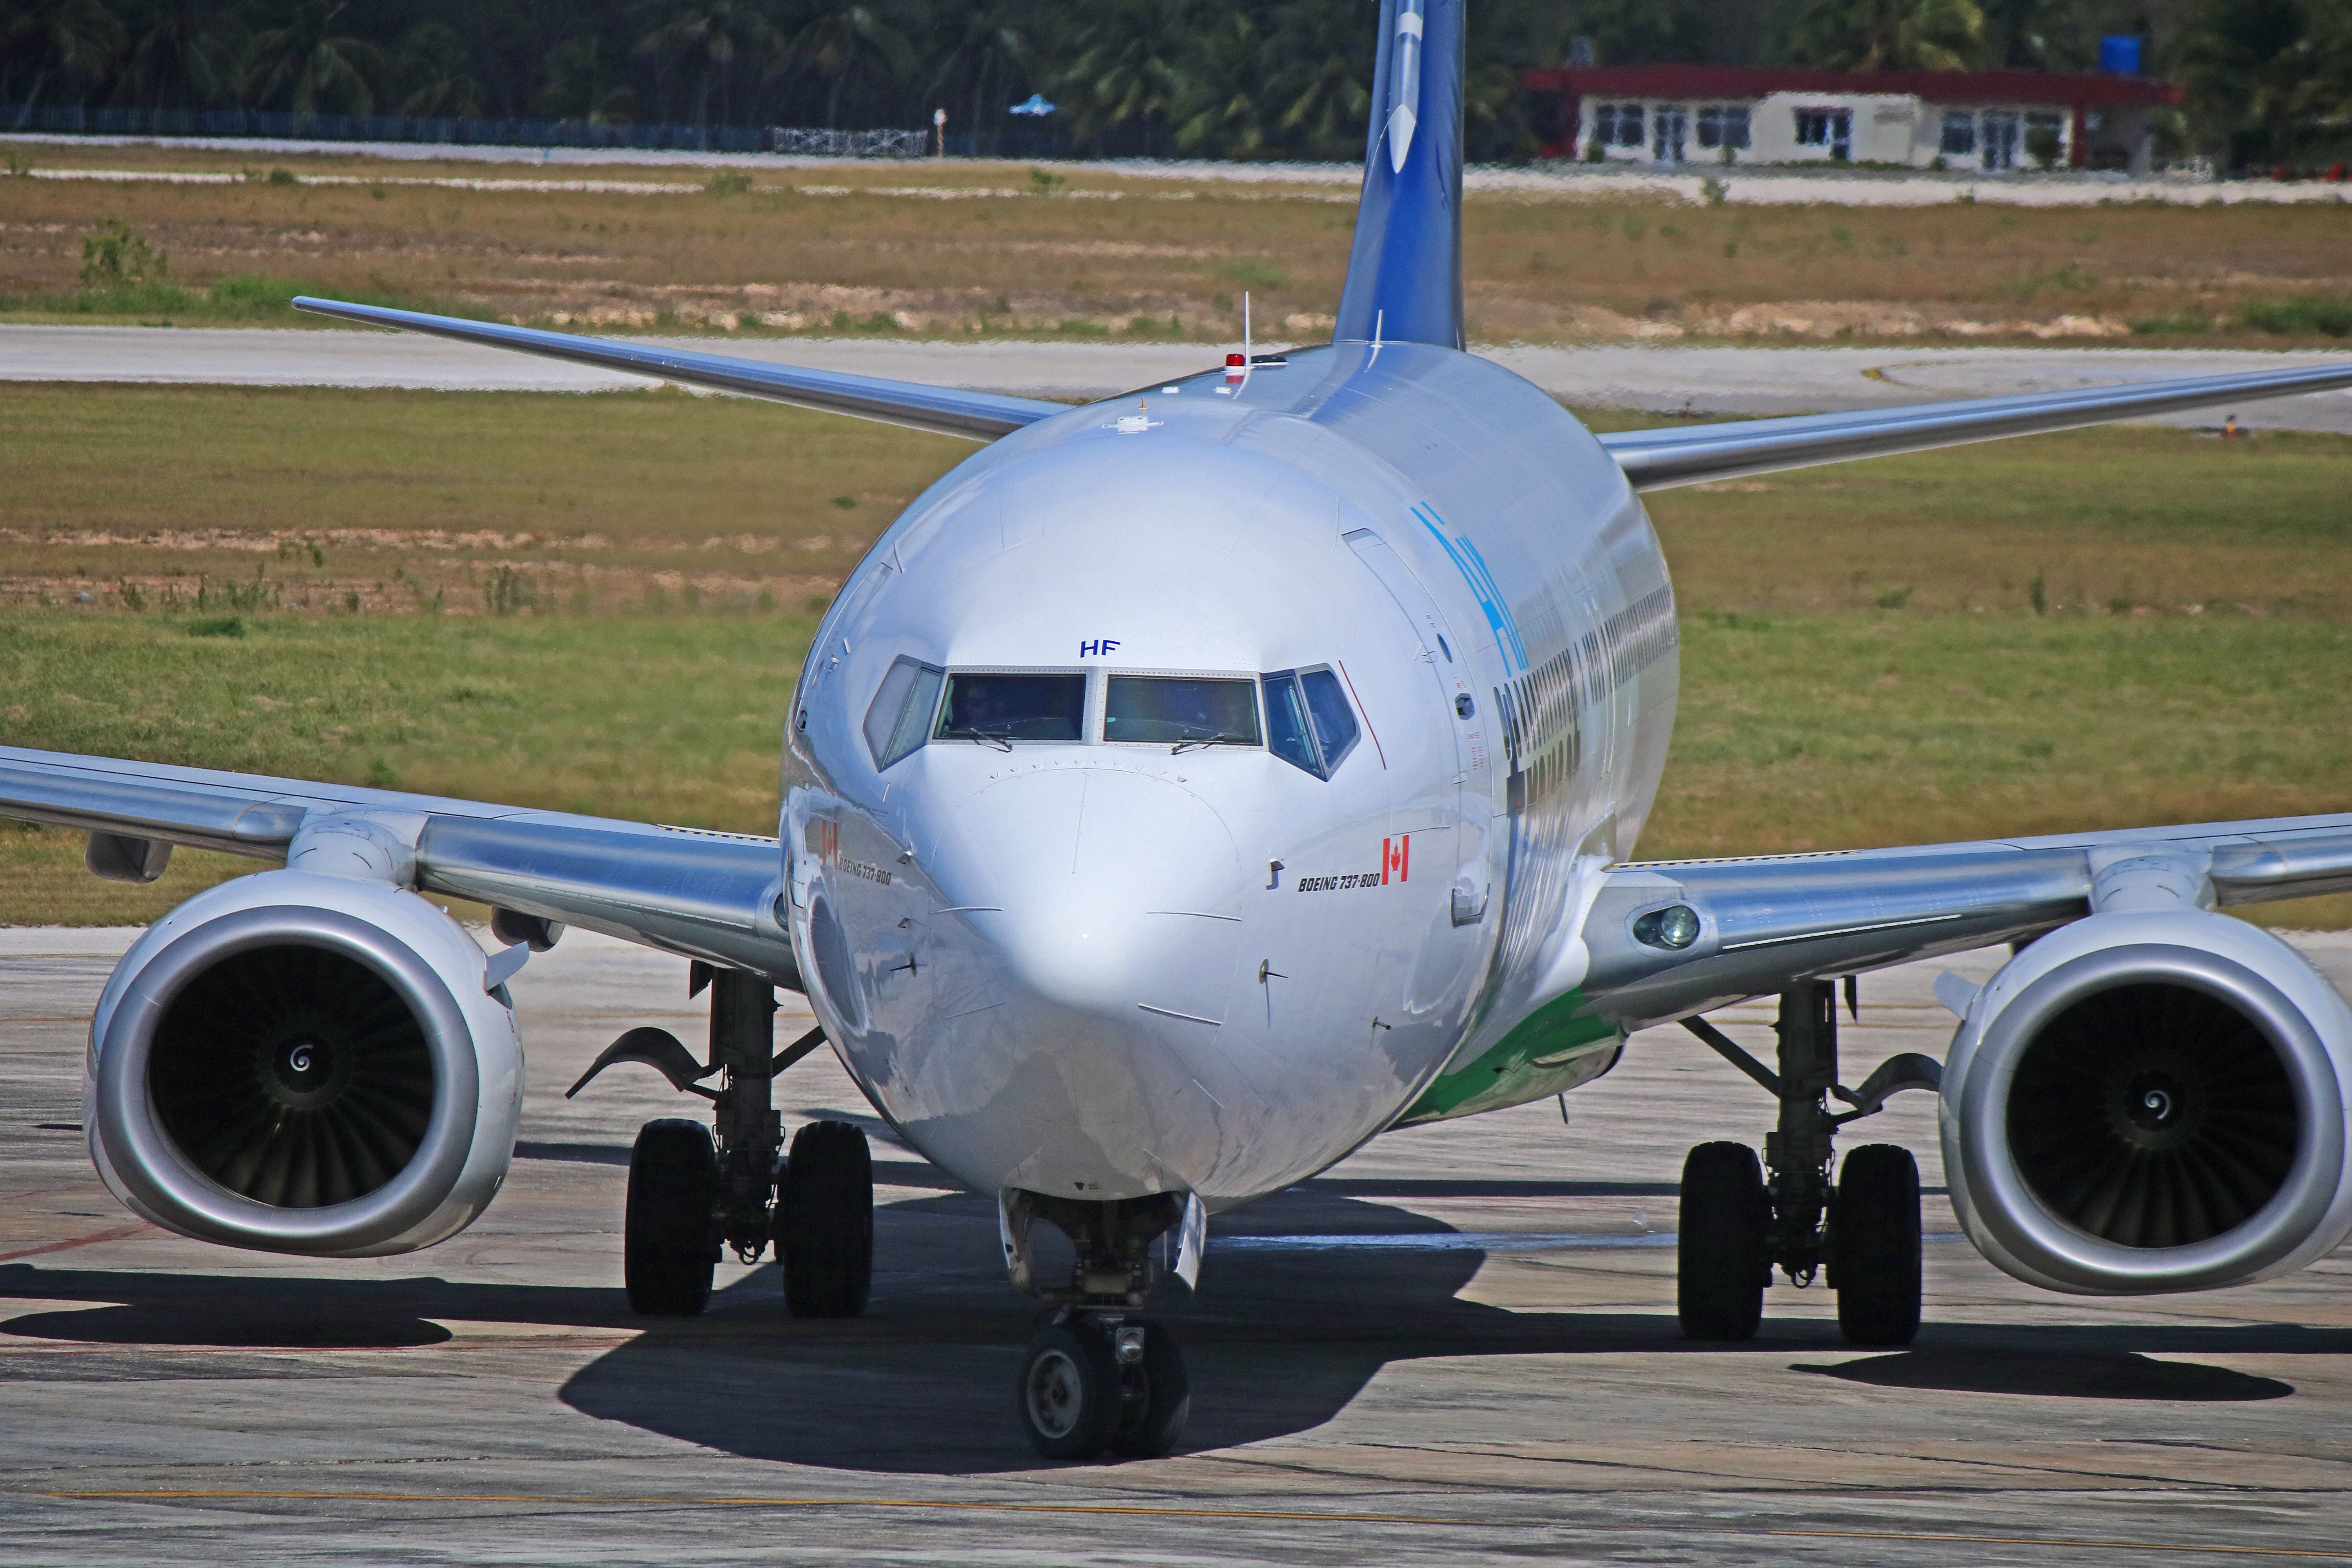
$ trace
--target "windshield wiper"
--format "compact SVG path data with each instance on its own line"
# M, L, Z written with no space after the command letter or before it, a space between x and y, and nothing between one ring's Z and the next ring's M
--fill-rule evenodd
M969 738L979 743L990 744L1008 752L1014 750L1008 733L992 733L973 726L947 731L942 738Z
M1178 754L1188 749L1219 743L1251 743L1248 737L1223 732L1218 732L1204 737L1185 740L1171 747L1171 755Z

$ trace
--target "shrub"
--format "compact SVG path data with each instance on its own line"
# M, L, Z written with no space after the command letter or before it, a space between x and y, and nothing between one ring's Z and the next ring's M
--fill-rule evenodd
M2280 335L2323 335L2338 339L2352 334L2352 301L2311 296L2281 302L2250 301L2241 307L2237 314L2241 323L2255 330Z

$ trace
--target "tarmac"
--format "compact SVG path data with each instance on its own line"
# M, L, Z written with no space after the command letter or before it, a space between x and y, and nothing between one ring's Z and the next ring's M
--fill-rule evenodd
M1703 416L1757 416L1839 410L2341 363L2347 355L2305 352L2100 349L1573 346L1507 345L1477 351L1572 405ZM654 380L414 334L345 331L0 325L0 381L166 383L583 392L655 385ZM1045 398L1095 399L1148 386L1219 363L1227 345L715 338L629 340L766 362ZM2166 416L2158 423L2214 428L2231 411L2247 429L2302 429L2352 434L2352 392L2333 392Z
M1854 1134L1912 1148L1929 1187L1927 1326L1907 1352L1857 1351L1840 1341L1828 1293L1776 1286L1758 1340L1731 1348L1683 1342L1672 1315L1675 1178L1685 1146L1716 1136L1759 1140L1771 1109L1757 1089L1678 1029L1642 1034L1610 1077L1554 1102L1382 1137L1322 1177L1216 1220L1197 1295L1171 1283L1154 1304L1189 1355L1195 1410L1183 1449L1163 1461L1058 1466L1035 1459L1016 1432L1010 1384L1034 1309L1003 1282L992 1208L890 1138L825 1052L779 1082L788 1122L840 1114L869 1129L880 1180L875 1299L857 1321L790 1319L772 1265L723 1265L711 1312L692 1321L633 1318L620 1290L618 1220L634 1129L682 1105L651 1072L621 1068L571 1102L561 1090L624 1027L659 1023L692 1041L704 1024L680 961L574 932L516 980L532 1089L510 1181L474 1229L422 1255L321 1263L226 1250L163 1235L119 1209L90 1172L79 1081L89 1009L131 931L12 929L0 931L0 1560L12 1565L184 1563L928 1563L1301 1564L1605 1562L1859 1565L2352 1560L2352 1248L2293 1279L2196 1296L2109 1300L2048 1295L2007 1279L1958 1238L1942 1189L1931 1096L1907 1093ZM1939 1052L1952 1025L1929 991L1940 968L1982 980L2004 957L1999 949L1866 977L1844 1044L1848 1082L1894 1050ZM2341 986L2352 984L2352 935L2296 938ZM1759 1049L1769 1009L1754 1004L1716 1016Z

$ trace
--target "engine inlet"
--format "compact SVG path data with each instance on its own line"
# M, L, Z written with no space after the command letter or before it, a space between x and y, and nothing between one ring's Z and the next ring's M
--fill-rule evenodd
M2080 1229L2123 1247L2150 1248L2187 1246L2231 1231L2260 1211L2283 1187L2297 1153L2300 1131L2294 1088L2276 1047L2247 1016L2200 989L2161 984L2135 984L2099 992L2063 1009L2032 1040L2017 1067L2009 1100L2008 1136L2019 1173L2042 1204Z
M435 1071L424 1029L394 987L364 963L324 948L284 944L233 954L198 974L173 1000L157 1031L149 1063L149 1090L157 1121L190 1163L231 1192L272 1207L307 1209L343 1204L378 1191L405 1169L424 1142L434 1104Z

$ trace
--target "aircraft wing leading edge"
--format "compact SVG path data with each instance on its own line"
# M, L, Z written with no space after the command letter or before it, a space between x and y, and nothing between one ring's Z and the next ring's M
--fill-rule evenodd
M2294 369L2077 389L2058 392L1610 434L1600 437L1637 492L2021 435L2051 432L2233 403L2352 388L2352 361Z
M295 308L366 325L404 330L770 400L818 411L842 414L976 441L991 441L1066 409L1064 404L802 367L299 296Z
M783 887L782 853L776 839L593 817L406 793L0 746L0 816L282 861L304 830L331 818L360 817L400 839L415 856L419 891L471 900L769 975L781 984L800 987L787 936L775 921L772 903Z
M2026 941L2091 913L2094 885L2102 871L2124 861L2156 857L2184 867L2210 889L2213 905L2223 908L2352 890L2352 814L2224 823L2195 824L1966 843L1713 860L1627 863L1609 868L1580 929L1591 961L1581 987L1600 1013L1635 1027L1706 1011L1812 979L1848 974L2004 942ZM1633 935L1633 921L1645 911L1678 903L1699 915L1697 935L1679 951L1645 943Z

